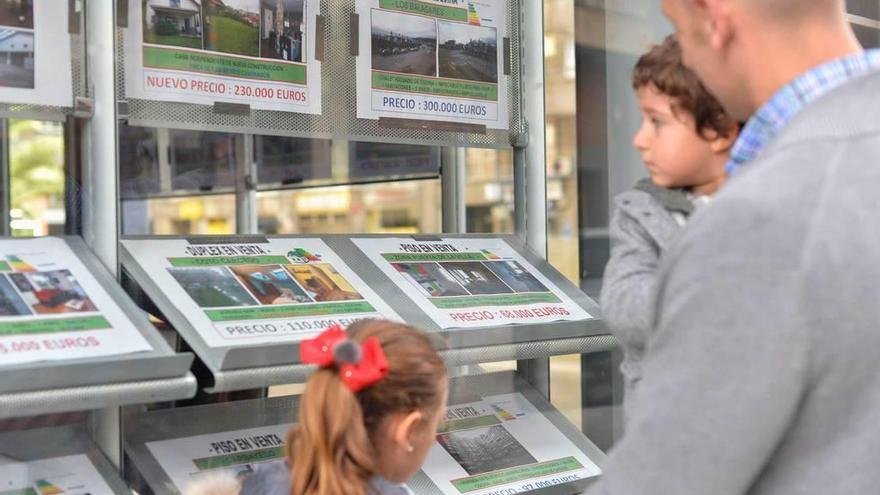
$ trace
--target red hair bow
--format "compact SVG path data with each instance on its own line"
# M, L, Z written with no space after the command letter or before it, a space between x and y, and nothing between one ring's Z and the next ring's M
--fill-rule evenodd
M301 362L308 364L313 364L323 368L334 366L338 368L340 377L347 387L353 392L357 392L378 382L386 376L388 369L387 359L379 341L376 337L370 337L361 345L350 339L346 333L339 325L335 325L322 333L314 339L303 341L300 345Z

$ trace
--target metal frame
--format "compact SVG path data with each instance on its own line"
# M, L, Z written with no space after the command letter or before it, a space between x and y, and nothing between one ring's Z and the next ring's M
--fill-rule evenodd
M523 36L521 45L522 75L522 86L519 93L522 100L523 124L520 141L514 143L514 176L515 220L516 232L534 252L543 258L547 259L547 237L546 182L544 55L543 26L543 2L526 1L521 4L520 23ZM525 378L546 397L550 398L550 368L549 357L517 362L518 369Z
M134 414L127 420L131 430L125 439L125 453L133 462L135 469L130 471L130 479L136 487L147 487L155 493L176 493L176 488L158 462L146 446L148 442L245 429L254 427L295 422L299 397L291 396L253 401L244 401ZM511 371L451 378L450 383L450 393L449 402L453 404L479 400L482 396L510 393L520 393L528 400L558 429L578 448L597 464L601 464L606 455L599 449L546 400L538 391ZM408 484L419 495L443 495L423 472L419 472ZM592 480L582 480L575 482L529 493L543 495L580 493Z

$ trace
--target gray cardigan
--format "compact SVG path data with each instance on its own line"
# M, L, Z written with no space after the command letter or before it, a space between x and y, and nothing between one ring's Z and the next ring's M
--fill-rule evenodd
M626 417L636 389L636 385L641 376L641 362L650 331L656 279L662 253L667 250L682 228L672 214L690 215L695 207L683 191L658 188L648 179L643 179L631 190L618 195L614 201L614 210L610 224L611 255L605 269L600 300L604 320L610 331L619 341L624 352L624 359L621 367L625 389L624 402Z
M643 365L644 372L626 433L607 459L603 476L587 493L618 495L665 494L686 495L800 495L815 494L860 495L879 492L880 482L880 276L880 76L879 72L855 79L807 107L752 164L733 177L708 208L696 214L664 260L660 274L653 331Z

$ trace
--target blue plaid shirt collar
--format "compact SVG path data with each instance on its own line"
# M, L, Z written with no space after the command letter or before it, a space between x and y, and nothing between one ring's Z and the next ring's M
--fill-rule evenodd
M776 137L804 108L817 99L854 78L880 68L880 49L864 52L832 61L817 67L800 76L777 92L747 123L731 152L731 158L727 166L727 173L733 173L756 158Z

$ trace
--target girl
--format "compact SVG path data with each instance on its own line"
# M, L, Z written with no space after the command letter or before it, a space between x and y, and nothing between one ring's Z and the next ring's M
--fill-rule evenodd
M447 397L447 378L444 363L425 334L407 325L381 320L364 320L352 324L346 331L334 326L316 339L300 344L303 361L321 366L310 378L300 402L298 423L287 436L287 462L263 464L241 482L231 478L202 480L186 491L190 495L411 495L404 483L420 469L435 439L437 428L444 414Z

